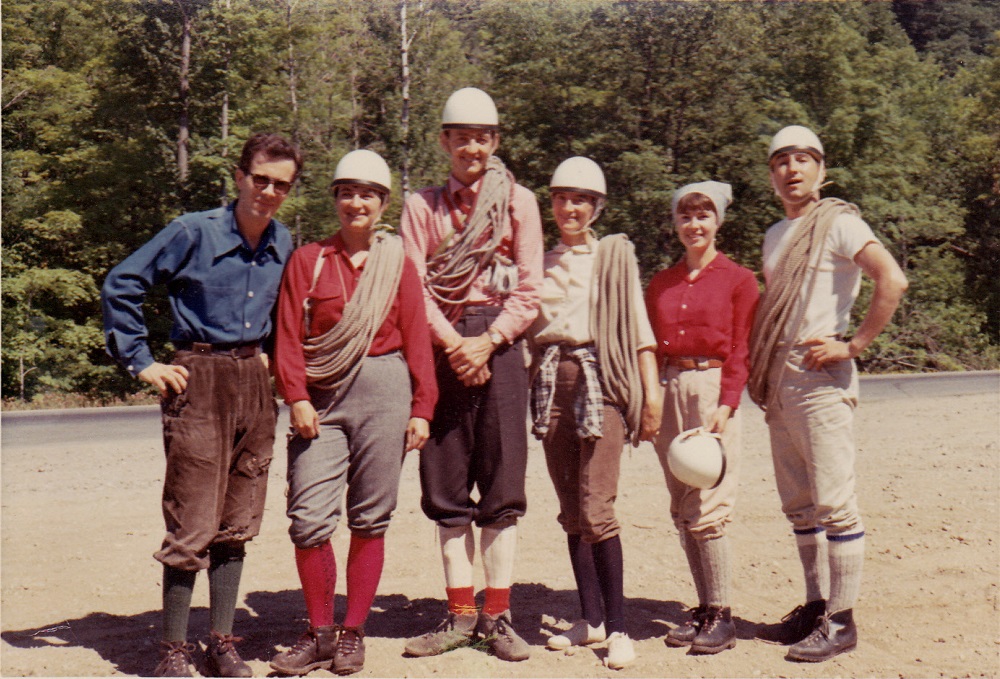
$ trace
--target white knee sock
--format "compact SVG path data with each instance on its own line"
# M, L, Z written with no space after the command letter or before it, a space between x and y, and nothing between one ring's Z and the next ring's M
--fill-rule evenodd
M825 599L830 589L830 578L828 548L825 530L813 533L803 534L795 533L799 556L803 567L806 595L806 602Z
M482 528L480 546L484 567L486 584L487 588L509 589L512 584L516 549L517 533L517 525L513 524L502 528L488 527Z
M859 595L863 566L865 537L863 533L857 538L846 540L829 539L829 562L831 581L831 589L827 608L828 614L854 608Z
M473 587L473 568L475 549L475 542L472 525L451 528L438 525L439 538L443 561L446 585L449 588Z

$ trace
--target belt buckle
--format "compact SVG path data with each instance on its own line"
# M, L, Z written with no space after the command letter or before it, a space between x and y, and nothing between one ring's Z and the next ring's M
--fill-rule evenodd
M208 355L212 353L212 348L211 344L199 342L191 342L191 351L197 354L204 355Z
M703 358L701 359L695 359L695 366L698 371L705 371L710 369L710 359Z

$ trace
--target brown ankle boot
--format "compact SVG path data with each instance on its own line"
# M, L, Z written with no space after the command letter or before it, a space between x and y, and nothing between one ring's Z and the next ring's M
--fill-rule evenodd
M253 673L251 669L241 658L233 644L243 640L230 634L223 635L213 630L210 635L209 641L205 651L206 665L211 676L218 677L252 677Z
M275 657L270 664L271 668L283 675L303 675L316 669L330 669L335 656L338 635L336 626L325 626L316 628L310 627L291 648Z
M734 647L736 643L736 633L734 624L731 617L731 609L728 607L708 606L704 615L702 626L692 643L691 649L693 653L714 654Z
M360 671L364 665L365 656L364 633L361 627L352 628L348 627L341 627L333 663L333 671L339 675L347 675Z

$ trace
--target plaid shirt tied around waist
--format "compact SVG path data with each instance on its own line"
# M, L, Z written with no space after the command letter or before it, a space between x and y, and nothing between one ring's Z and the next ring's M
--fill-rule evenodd
M600 368L597 357L596 349L593 345L569 346L556 343L550 345L546 348L533 384L531 405L533 418L532 432L536 438L542 439L549 429L550 413L556 389L556 379L559 362L562 356L567 356L579 364L584 376L584 388L577 392L574 404L578 435L586 441L601 438L603 432L604 416L603 410L604 400L600 378Z

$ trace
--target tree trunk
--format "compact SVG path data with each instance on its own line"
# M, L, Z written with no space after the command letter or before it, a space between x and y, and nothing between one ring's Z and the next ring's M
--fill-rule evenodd
M299 122L299 109L297 99L297 63L293 40L292 22L295 0L286 0L286 27L288 35L287 68L289 75L289 98L292 115L292 141L296 146L300 146ZM296 247L302 247L301 215L296 211L293 220L293 228ZM294 186L294 201L297 206L301 191L300 183L296 182Z
M191 40L192 18L185 5L183 0L176 0L182 19L181 54L179 84L179 100L180 104L179 127L177 141L177 154L178 176L183 207L187 209L187 184L189 172L189 164L188 160L190 135L189 124L190 91L189 76L191 49Z
M410 83L409 60L409 49L411 41L407 27L407 0L400 0L400 27L401 39L400 43L401 61L401 88L402 94L401 127L402 162L401 171L401 188L403 201L407 200L410 190L410 180L409 176L410 162L409 127L410 100L409 89Z
M221 156L225 162L228 158L229 108L229 78L231 63L231 37L230 24L231 0L225 0L225 28L226 42L224 52L224 76L223 81L224 85L222 104L220 115L220 132ZM224 207L229 204L226 178L231 170L224 161L222 177L220 179L220 204Z

